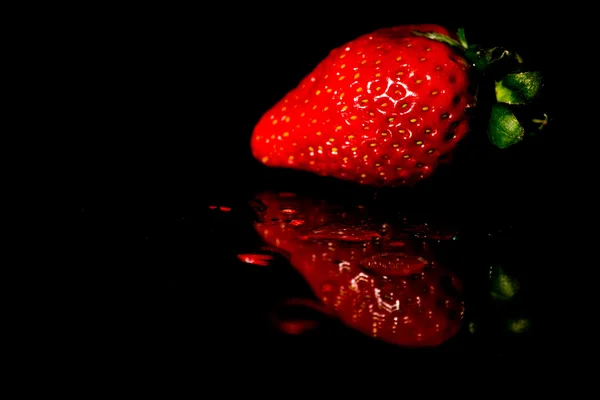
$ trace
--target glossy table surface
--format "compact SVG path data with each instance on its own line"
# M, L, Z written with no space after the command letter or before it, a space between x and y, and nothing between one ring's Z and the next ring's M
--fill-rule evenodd
M81 272L73 278L82 297L92 298L85 317L101 348L116 350L117 359L144 359L154 357L181 361L199 359L243 365L257 359L269 365L289 365L343 357L381 362L392 357L419 359L457 358L485 363L504 360L523 365L534 362L537 332L534 293L538 276L547 264L548 222L540 203L553 208L553 180L549 173L558 145L552 128L547 135L504 152L476 139L468 139L450 164L416 188L377 190L288 170L270 170L251 158L248 147L251 130L261 114L299 80L330 48L362 32L392 23L391 15L379 23L341 20L334 26L299 16L288 23L260 19L253 30L232 22L230 29L239 42L235 47L225 38L210 36L187 16L153 25L127 19L120 33L105 37L89 34L91 46L80 60L83 80L80 92L93 95L93 108L80 106L73 122L78 128L74 176L77 183L75 246ZM535 32L551 32L548 26L513 31L507 39L540 65L546 65L546 48L536 47ZM472 25L471 32L493 42L499 38L499 31ZM251 49L253 56L241 63L234 53ZM287 43L274 49L273 30ZM310 33L298 36L296 31L310 26ZM217 16L227 21L224 9Z

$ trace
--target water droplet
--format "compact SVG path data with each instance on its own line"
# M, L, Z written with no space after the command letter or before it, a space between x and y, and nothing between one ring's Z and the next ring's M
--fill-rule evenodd
M249 264L263 266L268 266L270 261L273 259L273 255L259 254L240 254L236 257L241 261Z
M378 232L360 226L350 225L335 222L315 229L314 229L303 238L318 241L323 240L334 240L359 243L364 242L368 242L381 236Z
M305 221L302 219L292 219L288 224L293 227L297 227L301 226L305 224Z
M364 268L375 273L383 275L404 276L415 274L421 271L429 262L423 257L411 255L399 252L382 252L361 260L360 265Z
M227 212L231 211L231 208L226 206L209 205L211 206L207 207L212 210L218 210L223 212Z

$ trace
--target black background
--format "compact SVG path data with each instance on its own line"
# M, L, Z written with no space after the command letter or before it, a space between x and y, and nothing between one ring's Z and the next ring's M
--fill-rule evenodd
M373 190L291 171L270 171L251 158L249 141L253 127L263 113L308 73L331 49L375 28L412 23L439 23L453 29L464 26L469 40L514 49L548 77L545 107L555 122L544 134L502 152L490 146L482 135L467 140L455 158L455 162L418 188L379 191L385 205L457 220L479 232L513 226L512 234L478 248L478 257L516 257L536 275L543 266L537 260L548 236L546 210L553 208L557 177L562 172L553 165L560 146L558 139L558 71L551 50L560 36L549 18L525 18L513 13L514 3L478 11L471 17L453 7L441 8L425 4L380 4L369 7L341 3L330 8L303 3L235 5L226 3L202 7L153 6L71 9L52 27L50 60L57 70L52 87L61 90L62 107L55 117L63 121L64 145L60 159L75 189L71 202L76 222L69 259L73 267L66 282L70 294L66 301L69 321L82 321L70 336L82 359L124 365L199 363L216 372L260 364L266 368L319 363L326 359L332 369L359 368L330 361L362 358L382 363L391 357L408 357L412 360L473 360L490 365L502 361L533 362L534 339L519 344L488 341L471 347L461 344L439 351L414 353L374 343L331 322L311 337L291 338L276 334L266 320L271 306L292 293L307 292L303 282L283 260L275 268L259 269L238 263L235 255L261 246L252 229L248 200L261 190L287 190L316 193L327 198L332 193L368 197ZM230 214L210 212L208 205L232 206ZM396 363L398 371L407 367Z

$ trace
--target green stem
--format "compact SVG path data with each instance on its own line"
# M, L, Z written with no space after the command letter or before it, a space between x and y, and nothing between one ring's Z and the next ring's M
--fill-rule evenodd
M549 118L547 114L545 113L543 114L544 118L542 119L538 119L536 118L532 119L532 122L536 124L539 124L538 130L541 130L548 125L549 121Z
M412 31L414 35L437 41L450 46L467 60L481 75L484 79L494 83L495 97L496 102L492 106L490 118L488 125L488 136L491 142L500 148L505 148L523 140L526 130L515 114L513 106L530 106L540 94L544 85L544 80L540 71L528 71L523 69L523 60L519 54L500 47L485 48L478 45L468 45L463 27L457 30L457 40L446 35L435 32ZM549 123L548 115L544 114L544 119L532 119L533 123L539 125L536 129L541 130Z

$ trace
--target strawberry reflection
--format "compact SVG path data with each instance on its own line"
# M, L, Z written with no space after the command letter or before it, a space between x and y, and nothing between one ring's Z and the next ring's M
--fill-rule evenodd
M462 285L458 277L437 263L421 240L405 230L403 225L390 222L374 222L365 207L345 207L306 197L299 197L287 192L284 196L277 193L268 192L258 195L255 208L259 216L255 229L267 245L279 249L303 276L322 303L324 309L349 326L363 333L386 342L407 347L437 346L454 336L461 328L464 312L464 305L461 297Z

